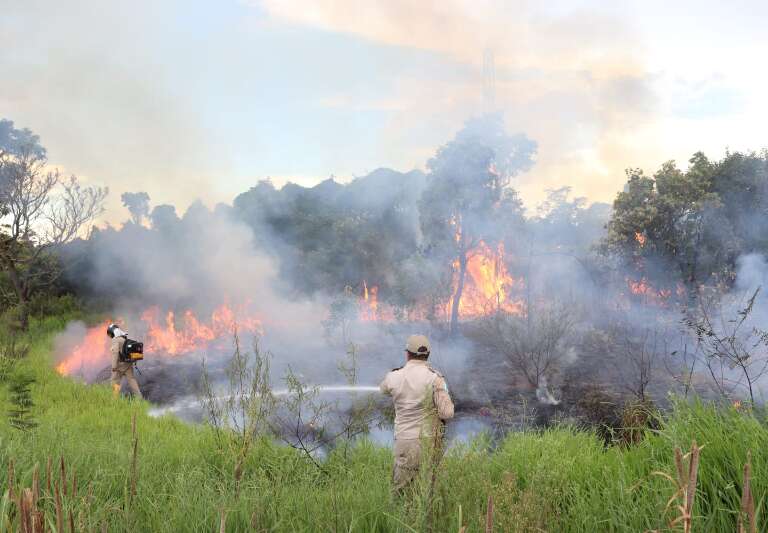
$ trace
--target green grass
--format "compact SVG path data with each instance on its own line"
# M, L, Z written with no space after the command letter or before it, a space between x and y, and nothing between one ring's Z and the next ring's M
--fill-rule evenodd
M391 451L362 441L346 460L340 454L329 457L325 474L295 451L260 439L249 453L238 499L234 497L232 477L235 460L219 444L214 429L186 424L170 417L155 419L147 415L148 403L113 398L107 386L86 386L61 377L52 370L50 346L53 333L64 326L65 318L35 321L30 334L31 353L16 371L33 373L36 429L25 434L11 428L4 416L0 419L0 465L15 461L17 485L30 486L36 463L44 473L48 458L64 457L68 472L76 470L79 488L77 497L64 496L65 508L72 509L76 525L97 530L105 522L111 531L217 531L221 509L228 511L227 531L425 531L427 527L426 490L420 484L410 498L390 497ZM753 489L758 510L762 511L768 483L768 428L753 416L696 402L678 404L663 423L663 429L632 448L606 448L592 433L566 428L511 434L493 451L482 437L465 446L452 449L441 465L434 502L434 531L458 531L462 523L471 531L482 531L488 494L494 495L496 531L628 531L665 530L675 511L664 512L674 490L670 482L653 472L673 472L673 451L677 445L687 451L694 439L703 446L693 531L735 531L742 472L748 449L753 451ZM139 439L137 496L129 498L131 454L131 417L136 414ZM54 521L53 500L43 499L48 521ZM7 487L5 467L0 470L0 485ZM7 396L1 392L3 412L7 411Z

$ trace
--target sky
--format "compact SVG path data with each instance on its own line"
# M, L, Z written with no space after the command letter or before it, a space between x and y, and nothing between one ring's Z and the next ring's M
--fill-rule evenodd
M509 133L523 132L538 143L537 163L514 182L528 208L536 207L550 189L571 185L574 195L609 203L623 186L626 168L640 167L651 173L670 158L682 165L699 149L715 159L730 151L767 148L768 100L764 96L768 75L763 59L768 56L768 1L616 1L373 0L135 0L131 2L0 0L0 116L40 134L51 164L90 183L111 188L104 220L117 221L128 218L118 196L124 191L148 191L154 204L171 203L182 211L197 198L210 206L229 201L262 179L311 185L333 176L343 182L385 166L403 171L419 168L471 118L490 106L483 98L483 51L492 50L495 65L494 108L503 112Z

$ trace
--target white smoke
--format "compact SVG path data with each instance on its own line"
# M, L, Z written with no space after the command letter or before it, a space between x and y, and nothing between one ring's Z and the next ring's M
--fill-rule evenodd
M545 376L542 376L539 380L539 384L536 390L536 397L539 402L546 405L556 406L560 404L560 401L555 398L550 391L547 384L547 380Z
M753 291L760 287L765 287L768 279L768 262L763 254L757 253L750 253L752 254L743 255L738 258L736 262L737 268L737 273L735 286L737 290L748 291Z

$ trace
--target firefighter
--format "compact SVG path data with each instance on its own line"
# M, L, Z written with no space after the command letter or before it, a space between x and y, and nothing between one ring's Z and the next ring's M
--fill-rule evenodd
M417 474L421 463L422 449L432 445L433 453L441 453L444 422L454 416L454 406L445 380L441 374L429 365L430 346L427 338L422 335L411 335L406 341L406 364L388 373L380 385L382 393L392 396L395 410L393 487L396 493L402 493Z
M125 377L134 396L140 399L142 396L138 383L134 375L133 363L120 360L120 355L124 344L127 338L127 333L120 329L117 324L110 324L107 329L107 335L112 339L110 348L111 354L111 380L113 393L114 397L118 397L120 393L122 380Z

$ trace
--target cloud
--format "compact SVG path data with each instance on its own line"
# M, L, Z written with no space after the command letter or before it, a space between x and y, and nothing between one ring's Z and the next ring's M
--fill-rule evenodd
M397 80L391 100L397 103L380 139L388 154L405 151L412 160L423 164L438 145L448 140L468 117L482 110L482 61L485 48L494 50L496 105L504 111L509 129L525 132L540 143L538 164L516 184L530 204L543 198L545 189L571 183L575 193L597 200L610 200L620 186L624 168L658 160L658 145L649 131L658 119L658 97L654 88L655 79L643 65L643 44L638 31L621 14L599 9L552 9L539 3L523 1L445 2L369 1L342 5L331 0L303 1L263 0L257 5L276 20L354 36L383 45L428 51L453 62L462 73L457 79L412 74Z
M690 81L681 79L675 80L670 88L670 111L675 115L683 118L704 120L740 112L745 106L745 98L741 90L733 86L722 76L712 76L707 79L703 79Z
M390 99L369 99L356 97L346 94L335 94L335 95L319 98L316 103L322 107L334 109L340 109L358 111L369 111L373 110L396 111L403 109L403 102L398 100Z
M766 9L763 3L751 2L749 9L737 10L710 1L701 4L695 27L689 24L689 8L653 2L634 5L588 0L581 2L537 2L522 0L448 0L441 2L412 2L405 0L371 0L345 4L331 0L259 0L259 9L275 20L361 39L389 47L430 52L456 66L456 78L437 77L430 71L397 79L391 99L404 103L392 113L380 137L384 152L392 158L398 156L422 164L438 144L447 141L469 115L480 112L483 49L493 49L496 67L496 105L505 112L509 129L524 131L539 142L538 164L516 184L529 206L542 198L546 189L571 184L575 194L609 202L624 183L624 168L640 166L652 171L667 159L687 160L694 151L705 150L719 158L726 146L742 150L757 149L768 106L758 92L763 75L753 67L757 51L765 48L759 18L746 13ZM728 20L737 33L723 27L723 20Z
M379 0L343 3L332 0L262 0L255 3L272 17L329 31L348 33L383 44L435 51L446 54L460 61L480 64L482 50L488 47L504 52L500 57L502 66L517 68L538 68L543 64L557 65L558 69L592 69L601 64L605 72L626 73L631 71L634 62L627 63L628 55L639 52L636 32L619 16L597 10L573 9L554 13L538 2L493 0L475 1L412 2L407 0Z
M768 113L760 88L764 77L745 53L691 39L692 32L711 34L719 20L712 5L702 10L705 31L679 25L688 12L675 6L675 16L658 21L659 5L629 7L603 1L549 2L495 0L424 2L397 0L359 2L272 0L241 2L198 2L138 0L127 4L94 0L50 1L5 2L0 20L0 115L39 133L54 164L91 182L110 186L110 221L128 217L118 198L122 191L147 190L154 205L171 202L182 210L198 197L210 203L229 200L265 176L300 176L302 183L318 182L330 175L362 175L383 165L403 170L422 167L438 146L450 140L466 119L483 110L482 59L486 47L495 51L496 101L511 131L523 131L539 142L538 164L516 184L530 205L543 198L545 189L571 184L575 194L608 201L621 188L625 167L643 166L651 170L670 157L685 160L695 151L748 146L758 138ZM730 33L728 38L747 47L747 39ZM750 35L763 28L753 24Z
M214 189L211 168L213 155L208 152L205 131L196 119L193 104L178 95L184 92L169 78L157 45L166 29L161 27L153 1L141 0L121 9L110 3L82 0L65 3L32 0L27 2L5 2L0 20L0 71L4 72L0 93L0 115L14 119L19 126L29 127L39 134L49 153L51 163L79 175L87 182L108 184L112 191L109 200L110 212L124 214L118 197L123 190L150 190L154 199L188 205L196 197L207 197Z

